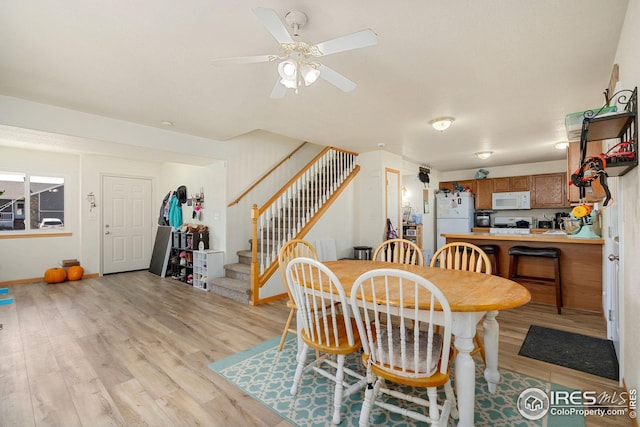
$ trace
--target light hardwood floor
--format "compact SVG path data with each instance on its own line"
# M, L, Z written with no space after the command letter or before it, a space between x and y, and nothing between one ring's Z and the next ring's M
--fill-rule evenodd
M280 335L288 313L284 300L256 307L235 302L169 279L161 279L145 270L53 285L41 283L9 286L16 303L0 307L0 391L0 426L190 426L285 426L289 424L208 369L206 365ZM531 323L605 338L604 319L598 314L567 309L559 317L552 306L529 304L524 307L500 313L500 367L582 390L620 391L616 382L516 355ZM632 426L628 417L589 417L587 426Z

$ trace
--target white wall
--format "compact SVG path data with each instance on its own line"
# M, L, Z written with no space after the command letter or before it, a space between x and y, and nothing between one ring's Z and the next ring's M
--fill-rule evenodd
M193 205L189 207L187 203L182 205L183 223L188 224L202 224L208 226L210 250L225 251L227 242L226 225L226 169L223 161L217 161L207 166L196 166L172 163L165 163L161 164L159 181L157 187L158 189L153 211L157 218L161 203L168 192L176 190L179 186L184 185L187 189L187 197L189 198L202 191L204 198L200 217L193 219ZM153 222L157 224L157 220Z
M430 180L429 184L425 185L418 179L419 165L411 162L405 161L403 165L402 176L402 187L406 188L407 192L403 197L403 206L410 206L413 213L421 214L423 227L422 251L426 263L431 259L434 252L435 244L435 221L434 196L437 183L434 185L433 174L430 174ZM427 213L424 212L423 199L424 190L427 190L428 196L427 200L429 209Z
M153 205L151 211L151 224L157 224L157 211L153 208L160 203L154 203L158 198L158 190L157 185L160 174L160 163L141 161L108 156L86 155L80 155L80 170L78 174L72 177L73 181L80 182L79 191L74 195L79 201L80 213L79 232L81 236L81 244L73 258L77 258L85 269L85 273L100 273L102 232L102 175L115 175L139 178L148 178L152 180L152 197ZM91 192L95 194L97 206L91 214L86 196ZM51 153L33 151L43 158L49 158ZM38 277L32 274L25 277Z
M640 322L640 265L637 261L637 255L640 251L640 227L637 216L640 211L640 175L639 168L637 167L619 179L620 198L623 208L623 218L620 231L621 241L620 267L622 271L621 292L621 314L623 333L623 341L622 356L623 368L622 377L628 389L640 390L640 364L637 356L640 352L640 341L638 337L638 326ZM615 60L620 69L620 86L624 89L632 89L640 85L640 57L637 52L640 45L640 2L636 0L630 1Z
M354 214L356 218L354 241L354 246L370 246L374 249L384 240L386 228L385 206L385 167L402 171L403 162L401 157L382 150L377 150L365 153L361 153L358 157L358 163L361 168L360 172L355 181L356 191L354 198Z
M208 166L195 166L172 163L147 162L110 156L46 152L3 147L0 159L0 170L15 171L28 171L32 173L59 175L65 176L65 232L70 232L72 236L0 239L0 282L41 277L47 268L58 266L63 259L79 259L87 274L100 272L102 226L101 219L102 195L101 180L103 175L116 175L152 179L152 196L151 223L157 224L159 208L163 198L170 189L175 189L179 185L186 185L190 195L203 187L205 194L205 207L202 221L194 221L207 225L215 249L224 250L226 244L225 171L223 162L218 161ZM97 206L91 213L87 197L88 193L95 193ZM183 206L184 219L190 222L191 208Z
M232 143L235 150L229 151L227 159L227 197L225 207L243 193L246 189L300 145L302 141L283 137L262 131L256 131L233 139ZM227 229L227 242L226 257L227 263L237 262L237 252L241 250L248 250L252 232L251 208L255 204L260 207L293 176L317 154L323 147L313 144L306 144L293 156L285 162L272 174L249 193L238 203L228 208Z
M226 143L180 133L178 129L171 130L137 124L96 115L0 95L0 130L5 131L4 127L9 126L21 129L46 132L57 137L31 138L23 143L36 145L40 144L42 149L49 151L53 149L74 149L96 154L109 155L118 154L119 156L151 161L193 162L193 164L208 164L213 159L224 159L229 145ZM6 132L0 132L0 137L4 137Z
M556 161L540 162L505 166L501 166L482 168L489 171L488 178L494 178L512 176L516 176L562 172L566 172L567 168L567 164L566 160L558 160ZM467 169L454 171L440 172L438 182L443 181L448 181L468 179L474 179L478 169Z
M60 266L63 259L79 258L80 237L79 216L79 187L80 156L74 155L51 153L42 153L37 151L8 148L2 147L0 151L0 170L36 173L46 175L61 176L65 178L65 232L70 232L72 236L58 237L8 238L0 239L0 282L43 276L46 269Z

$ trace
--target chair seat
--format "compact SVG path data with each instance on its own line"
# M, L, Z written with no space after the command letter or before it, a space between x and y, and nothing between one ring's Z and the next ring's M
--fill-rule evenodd
M421 343L418 353L418 365L416 370L414 346L414 329L406 329L405 348L406 355L405 360L406 364L405 369L416 373L416 376L430 376L434 374L438 367L438 363L442 350L442 337L439 333L433 335L432 357L430 366L427 366L426 353L427 349L428 335L427 331L420 331L418 343ZM388 331L386 328L380 336L381 344L380 363L386 365L390 365L389 354L389 348ZM401 346L399 330L399 326L393 326L392 340L393 352L398 358L401 353ZM401 369L401 366L397 366L400 361L394 360L395 370Z
M326 323L322 322L319 334L323 336L329 336L333 337L337 332L338 340L337 345L335 342L330 345L320 345L317 340L312 340L304 329L301 332L301 338L306 344L321 352L332 354L349 354L361 348L362 345L358 335L354 333L354 344L349 346L344 317L340 314L335 316L337 328L334 328L333 316L326 316ZM352 329L357 331L357 326L355 318L350 318ZM318 331L313 332L318 333Z
M523 246L513 246L508 250L509 255L518 256L529 256L536 257L555 258L559 258L560 254L559 249L555 248L538 248Z
M448 372L444 374L437 372L430 377L422 377L410 378L404 375L394 375L386 368L375 365L371 365L372 373L379 377L383 377L392 382L413 387L438 387L447 384L450 380L450 373ZM368 357L366 354L362 354L362 362L366 367L368 363Z
M497 253L498 247L495 245L480 245L482 246L478 246L488 255L494 255Z

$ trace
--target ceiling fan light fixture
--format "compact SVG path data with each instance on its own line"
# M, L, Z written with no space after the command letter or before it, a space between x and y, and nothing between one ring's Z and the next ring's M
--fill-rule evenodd
M306 86L309 86L315 82L318 78L320 74L320 70L316 69L318 68L312 64L306 64L301 67L300 72L304 80Z
M289 89L297 89L297 80L295 79L288 79L282 78L280 81L280 83L284 86Z
M283 80L295 80L297 73L297 66L295 62L288 60L286 60L281 62L278 66L278 71Z
M486 159L487 159L492 156L493 152L491 151L483 151L479 152L476 152L475 154L478 158L483 160Z
M448 117L439 117L434 119L429 122L429 124L431 124L433 128L441 132L449 128L454 121L455 121L455 117L450 117L446 116Z

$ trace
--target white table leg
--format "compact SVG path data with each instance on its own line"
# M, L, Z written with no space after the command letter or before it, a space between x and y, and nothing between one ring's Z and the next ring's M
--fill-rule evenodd
M486 313L483 323L484 331L484 341L486 361L486 367L484 373L485 378L488 384L488 389L490 393L495 393L497 385L500 382L501 378L498 368L498 347L499 325L495 317L498 315L498 311L491 311Z
M475 363L470 353L474 348L474 340L477 323L484 313L467 313L457 312L453 314L453 332L455 336L454 344L458 352L455 361L455 375L457 399L459 415L458 427L472 427L474 423L475 393Z

